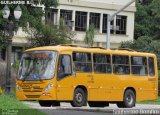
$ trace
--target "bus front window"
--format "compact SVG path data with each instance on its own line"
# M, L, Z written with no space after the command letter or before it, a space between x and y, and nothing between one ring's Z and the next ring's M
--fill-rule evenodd
M21 62L19 68L18 75L18 79L23 80L39 80L50 79L54 76L56 61L57 56L57 52L53 51L33 51L31 52L26 52L23 54Z

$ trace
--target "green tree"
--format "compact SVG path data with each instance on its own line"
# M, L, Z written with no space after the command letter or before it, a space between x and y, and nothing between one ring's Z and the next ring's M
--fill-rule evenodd
M95 28L94 24L92 24L88 27L90 28L86 31L86 34L84 38L84 39L85 45L86 43L89 47L93 46L94 42L95 32Z
M134 38L137 39L142 36L149 36L153 38L154 39L159 39L160 37L160 9L159 5L160 7L160 0L137 0L136 4L137 10L135 14L135 31Z
M3 32L0 32L0 49L3 49L6 45L5 37Z
M151 5L153 0L142 0L144 1L137 0L136 5L137 10L135 14L135 29L134 38L137 39L139 38L137 37L144 36L150 36L152 33L151 29L153 25L152 23L154 22L152 22L153 18L151 9Z
M50 7L57 7L58 5L58 0L22 0L26 2L29 1L30 1L31 4L21 4L20 6L22 10L22 15L20 20L19 21L19 27L20 25L23 29L23 30L27 32L30 31L31 28L37 30L42 31L43 27L42 29L42 16L45 16L49 11L50 13ZM2 33L3 33L5 29L4 26L5 26L7 22L4 18L3 20L2 14L2 11L5 5L6 4L0 4L0 33ZM14 10L17 5L11 4L8 5L8 6L10 10L10 11L14 11ZM13 20L14 23L17 21L14 19L13 12L11 12L11 14L9 18L9 20ZM35 6L33 6L38 4L40 4L45 6L45 11L42 10L44 9ZM1 41L5 41L5 39L3 35L1 34L0 35ZM0 46L1 47L2 47L1 43ZM0 1L4 1L2 0L0 0ZM29 27L27 26L30 25ZM13 0L15 1L17 1L15 0ZM18 1L20 0L17 0Z
M30 37L28 39L30 43L30 47L46 46L51 45L63 44L70 43L74 35L74 32L73 32L69 29L67 25L66 26L63 19L60 19L60 21L59 26L55 25L49 25L47 24L40 26L43 27L39 30L32 30L30 34L31 35L32 33L32 36L28 36Z
M159 40L160 38L160 0L153 0L152 4L151 5L152 8L151 9L153 17L153 20L152 18L151 23L153 23L153 28L152 26L151 31L153 31L153 34L152 35L154 38Z

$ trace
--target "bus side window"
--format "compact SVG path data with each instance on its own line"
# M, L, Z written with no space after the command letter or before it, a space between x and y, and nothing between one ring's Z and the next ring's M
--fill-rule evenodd
M88 73L92 72L92 65L91 54L90 53L82 52L73 52L72 56L73 54L72 58L73 57L74 66L74 70L77 72L83 72Z
M147 58L146 57L138 56L132 56L131 58L132 70L132 74L137 75L145 76L148 75L147 66Z
M149 75L151 76L155 76L155 72L154 63L154 58L150 57L148 59L149 71Z
M94 54L93 55L94 68L94 72L97 73L112 73L111 63L111 59L110 55L106 54L100 54L96 53Z
M113 64L113 72L116 74L130 74L130 69L129 60L129 56L125 55L114 55L112 56Z
M60 55L58 63L58 76L57 74L58 79L61 79L68 76L72 74L71 61L71 57L68 55Z

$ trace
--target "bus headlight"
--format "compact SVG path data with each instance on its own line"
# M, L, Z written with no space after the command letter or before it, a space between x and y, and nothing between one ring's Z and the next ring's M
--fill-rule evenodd
M16 83L16 88L18 91L22 91L21 87L17 84Z
M50 83L46 86L45 91L47 91L53 87L53 83Z

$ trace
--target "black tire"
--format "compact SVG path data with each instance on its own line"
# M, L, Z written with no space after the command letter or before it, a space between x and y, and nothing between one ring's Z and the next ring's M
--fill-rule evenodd
M89 106L92 107L104 107L109 106L109 103L105 102L96 102L90 101L92 102L88 102Z
M119 108L131 108L135 106L136 101L136 97L134 92L132 92L134 91L129 89L125 91L123 99L123 102L118 102L117 105Z
M73 102L72 100L71 105L74 107L81 107L85 105L86 105L87 100L87 96L84 90L80 88L76 88L74 92L73 98Z
M122 102L118 102L117 105L119 108L124 108L124 103Z
M52 103L52 101L39 101L40 106L45 107L51 107Z
M60 106L60 102L58 101L53 101L52 104L53 107L58 106Z

